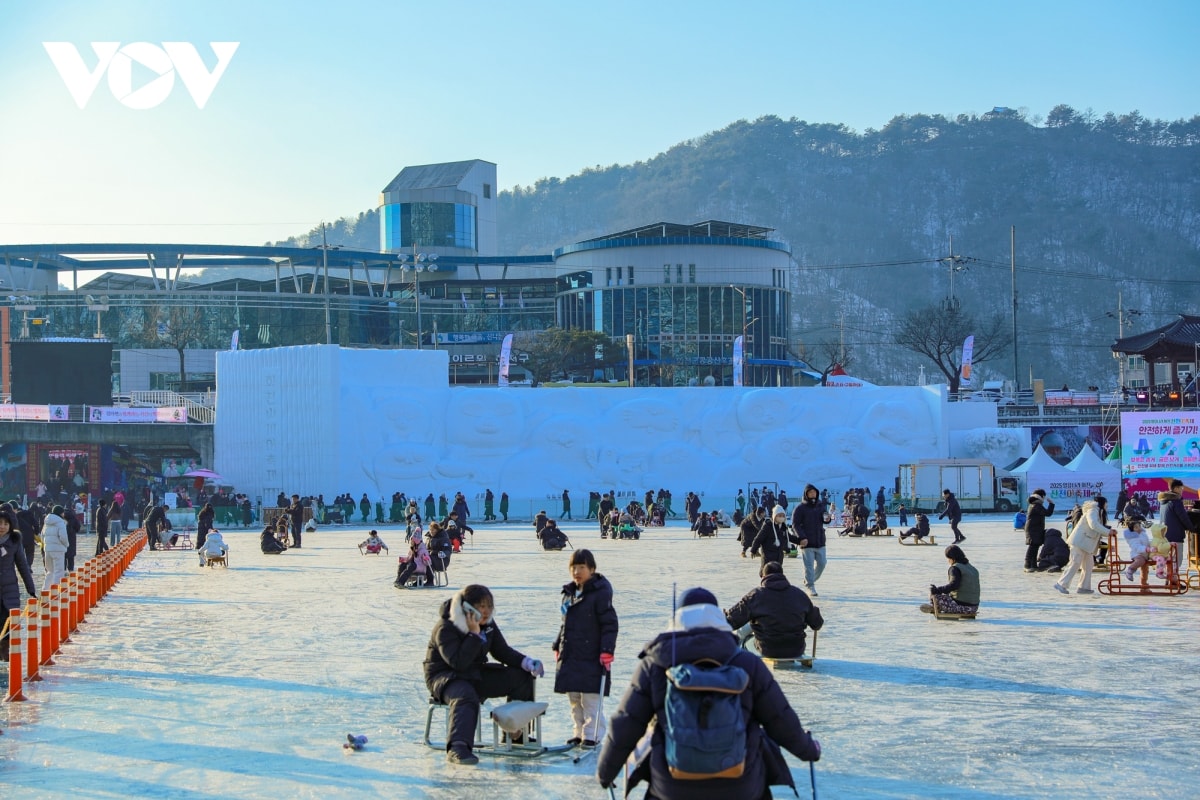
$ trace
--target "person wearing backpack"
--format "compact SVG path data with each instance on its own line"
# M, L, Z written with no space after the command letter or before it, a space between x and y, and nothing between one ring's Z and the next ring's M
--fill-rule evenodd
M806 731L771 673L759 657L740 647L712 592L699 587L685 590L670 627L645 647L604 740L597 764L597 778L603 788L612 786L653 718L657 718L649 749L633 770L628 786L649 780L649 795L660 800L713 800L770 798L770 785L795 785L780 746L807 762L820 760L820 744ZM707 748L701 758L694 758L702 734ZM712 736L721 732L719 748L713 749ZM727 723L702 725L703 718Z

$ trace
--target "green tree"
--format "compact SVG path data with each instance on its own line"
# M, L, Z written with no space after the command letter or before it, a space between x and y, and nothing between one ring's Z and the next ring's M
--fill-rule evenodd
M948 380L950 393L955 393L959 390L963 341L969 336L974 335L973 366L991 360L1008 351L1012 344L1011 335L1005 332L1006 320L1000 313L981 320L963 309L958 300L949 298L938 304L912 310L901 318L900 327L895 339L895 344L929 358Z
M615 341L598 331L582 330L571 330L552 327L541 331L518 332L514 335L513 346L514 351L525 354L528 358L522 364L538 382L566 376L573 372L584 372L590 376L594 369L605 369L623 364L627 357L627 351L623 343Z

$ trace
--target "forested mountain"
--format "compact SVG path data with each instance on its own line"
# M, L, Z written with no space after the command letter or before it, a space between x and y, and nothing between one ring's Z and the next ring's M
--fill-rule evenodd
M1145 119L1136 113L1098 117L1059 105L1043 122L1003 108L981 116L898 116L879 131L854 132L843 126L772 117L737 122L640 163L590 169L565 179L549 178L499 194L500 252L514 254L545 253L561 245L657 221L690 222L714 219L771 227L793 250L794 336L797 351L843 340L857 375L887 383L914 381L922 359L892 344L901 317L914 309L936 305L953 291L964 308L980 316L1012 313L1010 226L1015 226L1019 364L1025 386L1031 371L1050 385L1114 385L1117 373L1108 347L1117 335L1118 290L1125 308L1141 311L1125 332L1155 327L1200 308L1200 117L1170 123ZM375 212L366 212L330 235L330 242L377 249ZM1013 377L1012 351L977 368L979 379Z

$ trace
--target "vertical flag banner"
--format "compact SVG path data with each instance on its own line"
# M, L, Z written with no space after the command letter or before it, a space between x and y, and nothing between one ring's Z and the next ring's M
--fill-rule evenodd
M511 351L513 337L513 333L508 333L503 340L500 356L498 379L498 385L504 387L509 385L509 374Z
M232 335L231 339L231 343L230 350L235 351L239 349L240 330L235 330Z
M735 338L733 348L733 386L743 386L743 336L739 336Z
M504 299L503 291L501 289L498 296L499 300L498 304L500 309L503 309L505 304Z
M469 309L468 301L465 295L465 291L460 291L461 302L464 309Z
M965 339L963 346L962 361L960 375L960 387L965 387L970 385L972 372L972 361L974 337L971 335Z

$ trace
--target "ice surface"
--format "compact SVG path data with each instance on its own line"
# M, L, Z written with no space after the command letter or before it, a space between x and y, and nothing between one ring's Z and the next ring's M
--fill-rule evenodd
M419 497L450 485L474 499L488 489L509 494L515 511L535 511L566 488L585 509L588 490L614 490L639 496L649 487L702 493L706 506L731 508L735 488L766 479L787 481L803 473L805 480L842 486L892 486L900 463L949 455L943 426L944 393L937 387L892 387L853 389L631 388L449 388L444 351L347 350L324 345L220 353L217 364L220 393L215 433L215 469L249 494L272 499L278 491L332 495L367 492L373 501L400 491ZM798 495L804 483L780 484ZM483 515L474 502L473 519Z
M525 763L485 758L479 767L453 767L420 743L427 702L420 666L437 607L449 590L393 590L395 558L359 555L363 529L327 528L304 537L304 549L273 558L259 554L256 532L223 531L232 548L230 569L198 569L192 552L144 552L45 670L46 681L27 686L28 702L0 705L0 795L8 800L31 798L533 798L601 798L589 761L576 766L563 757ZM815 669L778 674L785 693L825 748L816 771L819 798L1180 798L1196 796L1197 597L1061 596L1051 588L1052 575L1022 573L1023 536L1006 517L969 518L964 549L981 571L984 603L978 621L938 621L917 611L930 583L946 580L942 547L899 547L894 538L830 539L829 565L817 588L827 627L819 636ZM756 584L757 560L742 559L728 529L715 540L696 540L680 523L648 531L641 541L602 541L590 522L563 524L575 546L589 546L614 586L621 631L614 667L617 687L627 684L639 646L666 625L673 586L707 585L726 608ZM559 616L558 591L567 577L567 553L540 553L527 524L483 525L451 568L451 587L482 581L497 593L497 617L510 643L548 663ZM539 683L539 698L551 702L545 730L551 742L570 736L565 698L551 693L551 675ZM807 765L791 760L800 798L811 797ZM346 754L341 746L347 733L366 734L370 741L363 752ZM400 531L383 528L393 556L403 550ZM785 562L792 578L802 573L801 561ZM935 522L934 532L949 541L947 526Z

